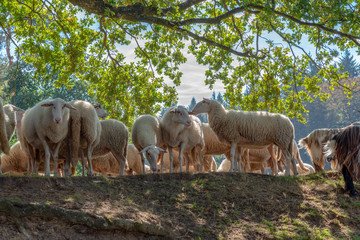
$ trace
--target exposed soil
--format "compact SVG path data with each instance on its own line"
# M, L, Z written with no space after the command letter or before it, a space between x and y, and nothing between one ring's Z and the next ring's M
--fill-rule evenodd
M94 177L73 177L69 178L6 176L0 177L0 239L173 239L341 239L360 239L360 203L358 198L351 198L344 192L342 177L338 172L324 172L299 178L240 173L221 173L189 174L185 173L127 176L114 178ZM112 226L120 219L131 219L137 222L132 229L121 230ZM110 224L96 225L94 220L81 220L94 218ZM141 228L144 223L149 228ZM36 211L28 210L35 207ZM360 190L358 183L355 187Z

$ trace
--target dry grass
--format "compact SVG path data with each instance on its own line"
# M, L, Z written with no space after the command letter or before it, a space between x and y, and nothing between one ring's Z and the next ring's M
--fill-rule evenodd
M0 183L2 187L1 198L24 203L34 203L43 204L92 213L100 216L130 218L162 226L170 230L180 239L360 239L360 203L358 198L351 198L343 192L343 180L338 172L325 172L299 178L287 177L277 177L265 175L232 173L176 174L126 176L117 178L87 177L60 178L30 177L0 177ZM21 220L30 235L34 236L52 237L56 231L56 239L91 239L91 235L100 238L107 238L111 235L117 239L139 238L135 233L101 233L91 229L79 230L53 219L49 220L28 218ZM6 239L18 236L19 232L9 217L0 213L0 231L6 227ZM50 224L45 230L38 226L46 223ZM67 231L58 230L62 227L53 228L62 225ZM355 187L360 190L359 184Z

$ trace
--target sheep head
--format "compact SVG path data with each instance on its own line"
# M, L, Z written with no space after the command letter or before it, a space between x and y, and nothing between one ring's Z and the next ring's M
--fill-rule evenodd
M187 127L190 127L192 123L191 119L190 118L188 110L184 107L183 106L179 106L170 110L171 118L172 116L172 121L176 123L183 124Z
M191 112L188 113L191 115L197 115L203 113L209 113L211 108L211 102L212 100L204 98L203 100L197 103Z
M155 173L157 170L157 160L161 152L167 152L161 148L154 145L150 145L146 147L139 152L140 154L145 153L147 159L150 165L151 170Z
M100 117L101 119L105 119L106 118L108 114L105 110L101 105L102 104L96 103L92 103L92 104L94 107L99 118Z
M50 99L46 101L41 104L42 107L52 107L52 111L53 121L55 124L59 124L62 123L64 114L65 114L65 108L76 110L73 106L62 99L60 98L56 98L54 99Z

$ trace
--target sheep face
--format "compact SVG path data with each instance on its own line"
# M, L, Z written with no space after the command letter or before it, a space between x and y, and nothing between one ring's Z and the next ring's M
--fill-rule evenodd
M202 101L197 103L193 109L189 114L193 115L197 115L203 113L209 113L211 108L211 100L209 99L204 98Z
M102 106L98 103L92 103L92 104L94 107L96 111L98 117L102 118L100 119L104 119L106 118L108 114Z
M76 110L73 106L63 100L59 98L57 98L45 102L40 106L45 107L52 107L52 111L53 121L55 124L59 124L63 122L63 117L65 113L66 109L65 108L73 109Z
M192 122L190 118L189 113L185 107L179 106L175 108L171 110L170 109L171 118L172 116L172 121L176 123L185 125L186 127L190 127Z
M150 169L155 173L157 170L157 161L158 157L160 154L160 152L164 152L166 151L161 148L154 146L156 145L152 145L145 148L141 151L140 152L141 154L144 153L146 154L146 157L150 165Z

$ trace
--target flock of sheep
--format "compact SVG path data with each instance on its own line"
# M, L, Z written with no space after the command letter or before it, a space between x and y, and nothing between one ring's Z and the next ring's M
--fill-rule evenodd
M215 100L205 99L197 104L190 113L184 106L174 107L167 111L162 118L149 115L142 115L135 120L131 129L131 144L129 144L129 129L121 122L114 119L103 120L107 115L101 105L79 100L67 102L59 98L43 100L28 110L24 111L10 104L0 107L0 139L1 149L4 153L0 160L2 173L30 174L43 173L49 177L52 170L55 176L73 176L79 160L81 158L83 176L85 167L89 176L99 173L103 175L116 175L182 171L204 172L215 171L238 171L253 172L265 174L265 169L270 168L273 175L283 174L287 175L308 174L315 171L311 165L303 163L300 157L298 147L294 139L294 126L286 116L274 113L227 110ZM225 154L226 158L217 169L213 155ZM19 141L9 149L9 142L16 128ZM202 113L208 113L209 123L202 123L195 115ZM302 139L301 146L307 146ZM150 165L145 165L146 159Z

